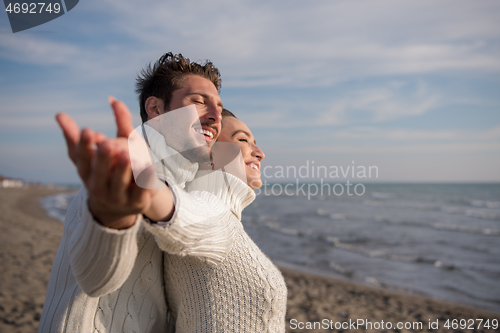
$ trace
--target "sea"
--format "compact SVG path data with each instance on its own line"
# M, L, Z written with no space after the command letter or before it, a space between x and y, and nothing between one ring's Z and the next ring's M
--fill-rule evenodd
M244 210L242 221L247 232L262 250L279 266L335 277L363 284L459 303L500 313L500 184L374 184L363 184L363 191L340 191L311 195L310 191L297 191L299 183L284 190L285 183L272 187L273 191L261 191L254 202ZM67 208L75 194L59 194L41 199L43 205L50 216L63 220Z

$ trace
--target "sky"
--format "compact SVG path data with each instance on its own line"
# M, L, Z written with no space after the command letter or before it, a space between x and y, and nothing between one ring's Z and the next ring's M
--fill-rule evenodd
M366 0L327 1L165 1L81 0L75 8L55 20L22 32L12 33L6 11L0 14L0 175L48 183L76 183L79 179L67 156L63 137L53 118L57 112L66 112L80 124L114 137L115 127L107 99L110 94L124 101L134 114L134 125L140 125L138 101L134 89L135 78L142 68L168 51L180 53L194 61L211 60L222 73L221 97L225 107L233 112L249 126L266 156L262 164L270 178L280 179L279 170L295 167L358 168L376 167L379 173L357 181L376 182L500 182L500 2L496 0L469 1L455 0L430 1ZM327 176L326 181L342 180Z

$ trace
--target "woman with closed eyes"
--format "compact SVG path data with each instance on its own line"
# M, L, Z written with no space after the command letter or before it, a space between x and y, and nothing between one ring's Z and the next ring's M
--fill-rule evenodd
M181 251L164 251L164 276L171 331L182 332L284 332L287 294L286 286L281 273L251 239L244 229L241 220L242 210L255 199L254 190L262 186L260 171L261 162L265 155L257 145L250 129L230 112L223 110L222 129L218 140L212 148L215 164L217 164L217 157L228 153L233 148L238 147L238 157L232 162L240 165L227 167L226 171L216 170L200 170L193 181L186 183L185 190L197 199L199 204L188 207L194 214L210 209L216 219L207 218L196 226L192 223L184 231L179 229L178 235L182 240L183 232L190 233L188 237L199 240L186 245ZM175 215L172 226L182 221L175 221ZM160 240L159 246L165 248ZM197 231L200 235L194 236Z

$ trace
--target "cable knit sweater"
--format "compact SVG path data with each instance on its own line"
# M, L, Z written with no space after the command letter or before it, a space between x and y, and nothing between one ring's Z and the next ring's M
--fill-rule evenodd
M284 332L287 292L284 280L280 272L249 237L240 222L242 210L254 200L255 194L245 183L235 176L219 171L214 172L200 172L197 178L186 184L186 189L191 196L199 200L198 204L191 206L182 205L184 193L180 192L176 195L180 200L176 207L182 217L170 225L163 227L153 223L145 226L155 235L160 248L166 251L164 258L164 270L168 304L177 333L190 332ZM211 208L208 215L206 205Z
M69 206L65 219L63 236L52 269L38 332L167 332L167 309L164 291L163 272L163 253L159 248L152 234L144 228L143 218L139 217L133 226L124 230L117 230L104 227L94 220L87 207L87 192L83 187ZM198 167L178 154L173 154L169 159L173 172L169 178L177 180L176 192L181 192L185 182L193 179ZM182 215L176 210L172 222ZM192 199L186 194L183 201L188 201Z
M174 196L175 212L170 222L151 224L140 216L134 226L125 230L115 230L103 227L92 218L86 204L87 194L83 188L69 207L65 222L64 233L51 274L39 332L168 332L168 324L172 332L285 332L286 287L280 272L249 238L240 222L241 211L256 198L254 192L238 178L223 172L198 173L197 178L193 180L192 166L179 155L173 161L180 173L175 175L177 185L168 183ZM171 320L167 324L167 312L170 312ZM186 185L187 192L182 189L184 182L189 181Z
M87 197L86 191L82 188L70 206L66 215L63 237L53 266L39 328L39 332L164 332L167 323L165 314L167 310L164 293L163 274L163 255L151 234L145 231L139 219L131 228L124 230L116 230L103 227L94 220L88 210L86 201Z

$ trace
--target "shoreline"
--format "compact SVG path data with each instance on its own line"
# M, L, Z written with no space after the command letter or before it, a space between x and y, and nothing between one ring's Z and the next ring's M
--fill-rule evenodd
M475 330L469 329L448 329L444 327L448 319L450 324L456 319L459 323L463 318L467 321L478 319L500 320L500 314L483 309L418 295L365 285L344 279L339 279L329 276L293 270L287 268L279 267L285 278L289 290L287 316L288 329L294 328L291 321L296 319L295 323L321 322L325 319L334 323L351 322L361 319L370 321L373 325L390 322L394 326L398 323L422 323L422 329L415 329L389 330L397 332L410 332L414 331L423 332L498 332L500 329L478 329L476 324ZM350 329L293 329L289 332L315 332L348 331L379 332L387 330L358 327L354 329L350 325ZM429 329L429 322L434 323L438 319L438 329ZM335 328L335 323L328 325Z
M344 279L292 269L278 265L284 276L288 287L287 332L316 332L349 331L378 332L382 331L401 332L417 331L422 332L442 332L459 331L443 327L447 320L495 319L500 321L500 314L486 310L412 294L364 285ZM22 188L18 189L0 189L0 267L0 332L33 332L37 330L45 297L46 290L53 262L63 231L63 223L47 215L40 202L41 197L71 191L62 189ZM335 328L334 323L351 322L360 319L366 319L376 325L382 321L394 323L422 322L422 329L378 329L367 326L361 327ZM500 330L478 328L475 321L475 332L492 332ZM307 323L322 322L313 329L306 329ZM429 329L429 320L433 323L437 320L440 327ZM333 326L326 328L325 319ZM472 329L462 329L461 332L472 332Z

